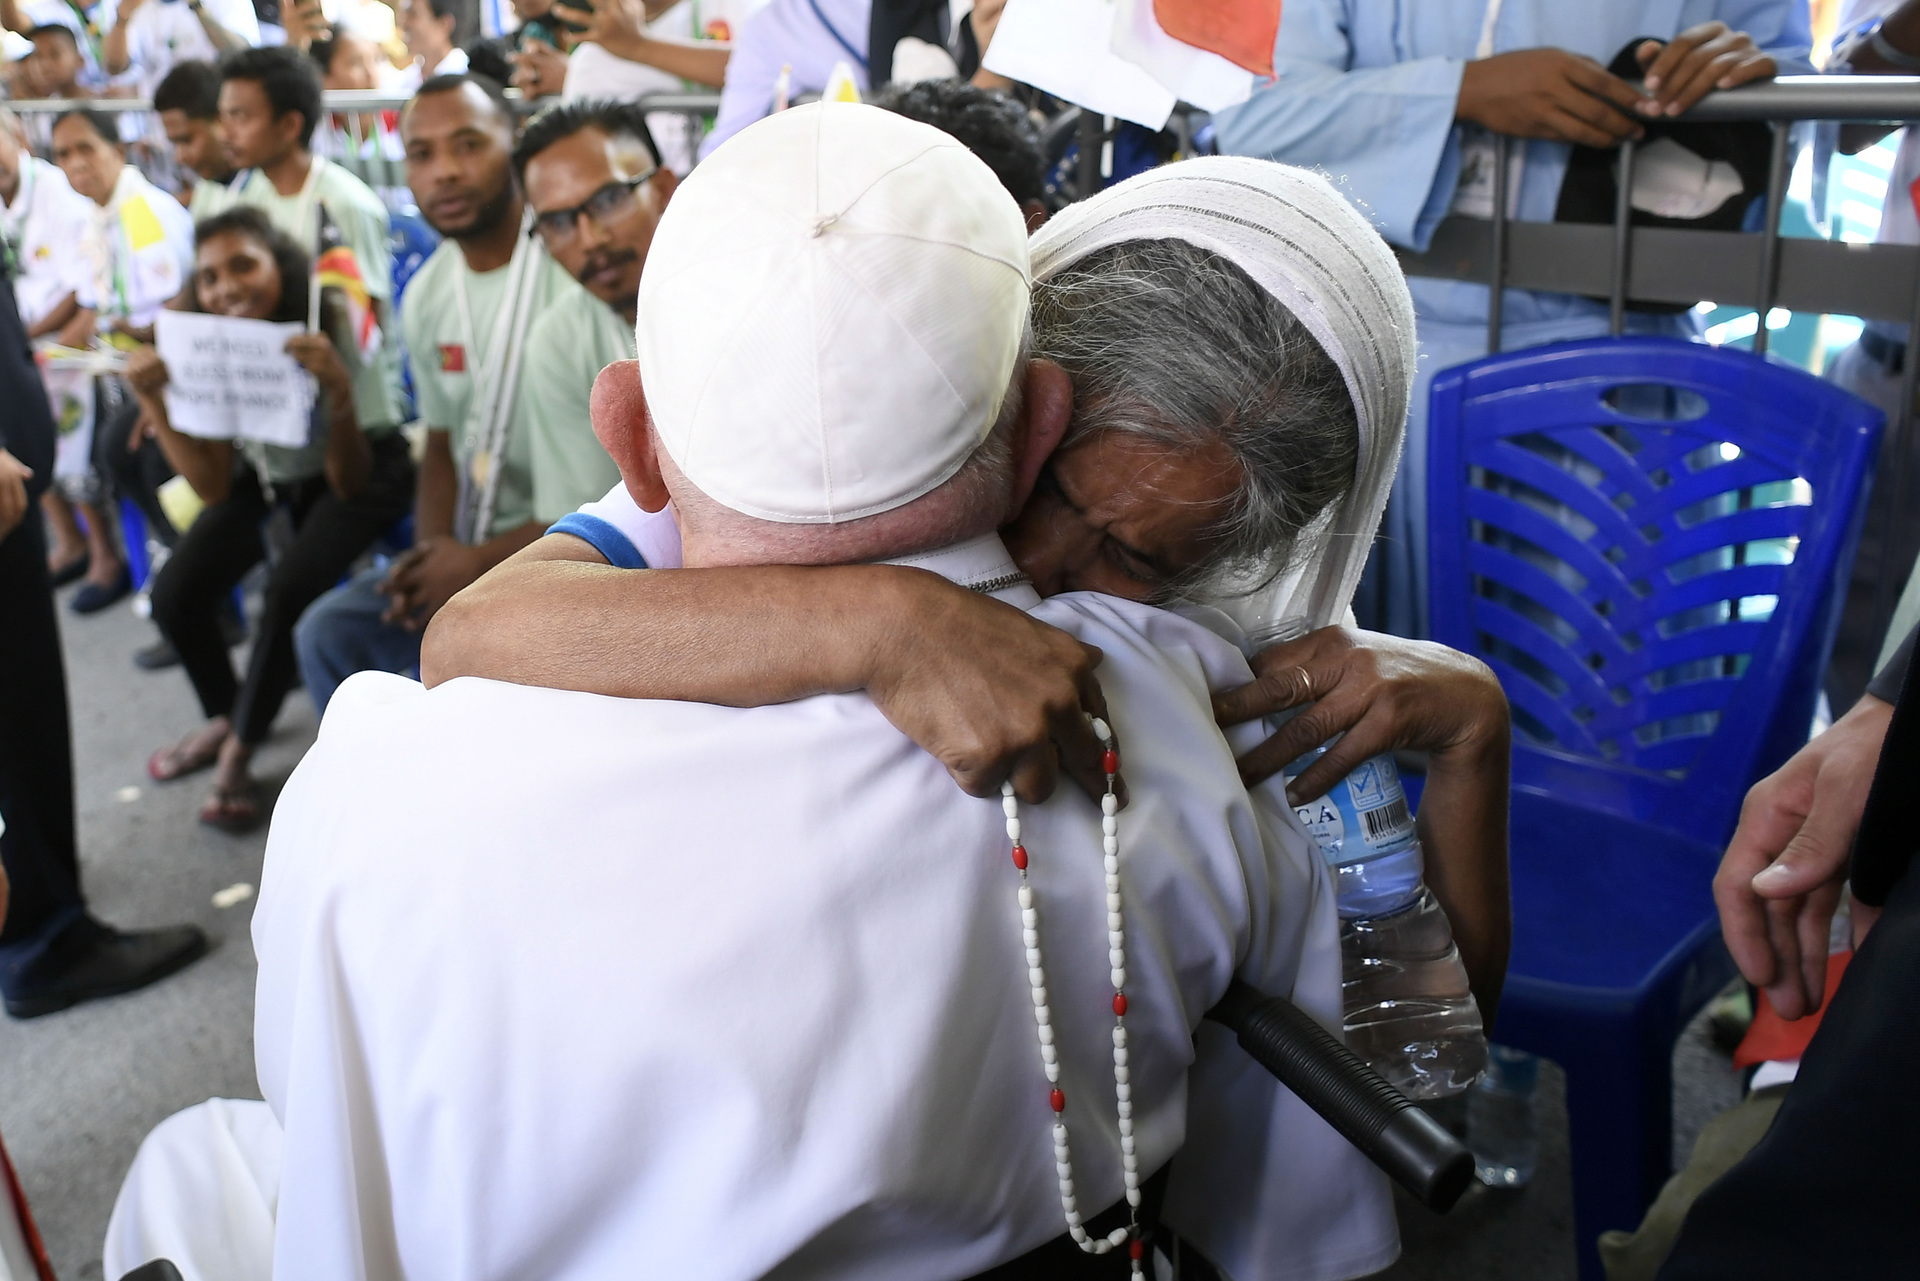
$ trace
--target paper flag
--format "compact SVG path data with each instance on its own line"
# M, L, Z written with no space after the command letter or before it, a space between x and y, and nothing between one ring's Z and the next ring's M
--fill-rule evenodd
M1281 0L1152 0L1152 7L1160 27L1175 39L1217 55L1260 76L1274 76L1273 54L1282 8Z

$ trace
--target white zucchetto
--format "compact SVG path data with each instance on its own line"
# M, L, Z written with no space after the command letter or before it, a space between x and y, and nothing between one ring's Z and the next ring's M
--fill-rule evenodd
M773 115L728 140L681 185L658 225L638 293L637 350L642 383L659 440L687 480L716 502L748 516L781 523L839 523L900 507L950 479L991 429L1013 376L1027 322L1030 274L1026 231L1020 210L987 166L947 133L868 105L822 102Z

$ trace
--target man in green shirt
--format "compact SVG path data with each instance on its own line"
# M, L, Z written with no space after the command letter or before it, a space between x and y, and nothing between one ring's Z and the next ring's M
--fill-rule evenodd
M587 421L593 379L609 364L634 358L638 282L655 227L675 187L675 174L663 167L641 110L633 103L584 98L547 109L529 125L513 155L540 236L550 254L598 301L590 301L575 291L551 304L537 320L528 339L527 374L534 445L537 511L556 518L576 509L580 492L597 499L621 479L604 451L592 458L564 449L572 425Z
M177 160L193 172L195 179L188 207L196 224L220 212L232 202L231 186L238 175L229 155L219 121L220 72L208 62L190 60L177 63L155 87L152 103Z
M245 173L219 203L254 204L309 253L317 253L322 209L352 252L386 341L354 371L355 408L363 430L401 422L398 344L392 340L390 257L387 208L368 186L345 170L310 151L311 138L321 113L322 86L317 68L307 55L287 46L245 49L222 58L219 115L230 161Z
M514 119L495 84L481 76L437 76L423 85L400 118L410 186L424 218L446 239L409 282L400 324L411 357L418 410L428 432L416 503L416 545L386 570L370 570L315 602L296 629L296 646L308 691L321 711L342 679L359 670L408 671L417 664L422 630L445 600L540 535L552 520L601 495L619 478L617 469L595 438L584 406L599 365L567 377L540 368L531 338L535 317L571 297L576 309L600 309L524 229L524 203L511 167ZM562 395L581 406L579 414L535 422L532 403L541 394Z

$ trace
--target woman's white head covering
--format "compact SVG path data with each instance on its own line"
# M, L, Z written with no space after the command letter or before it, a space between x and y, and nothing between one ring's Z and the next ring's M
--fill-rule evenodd
M1305 169L1243 157L1201 157L1150 170L1067 208L1036 233L1030 245L1034 280L1044 282L1096 251L1128 241L1176 239L1223 256L1294 313L1339 368L1357 411L1359 446L1354 483L1347 495L1301 532L1286 572L1256 592L1217 601L1247 627L1300 618L1315 628L1344 618L1385 507L1400 455L1415 368L1415 330L1411 299L1401 268L1385 242L1364 218L1324 177Z

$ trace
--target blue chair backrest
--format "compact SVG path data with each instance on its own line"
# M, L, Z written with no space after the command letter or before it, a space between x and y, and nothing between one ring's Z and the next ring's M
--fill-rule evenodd
M441 238L419 216L396 212L389 212L389 238L392 257L393 308L396 314L402 296L413 275L438 246Z
M1441 372L1433 378L1429 424L1430 592L1434 639L1483 657L1497 672L1514 710L1514 783L1719 844L1729 835L1746 788L1804 742L1838 618L1884 415L1867 403L1806 373L1742 351L1661 338L1619 338L1561 344L1498 355Z

